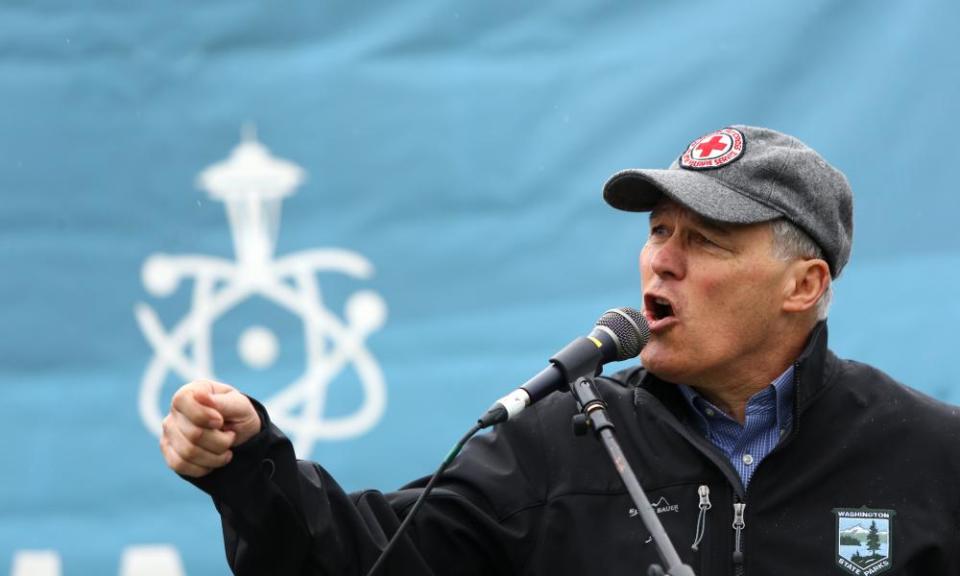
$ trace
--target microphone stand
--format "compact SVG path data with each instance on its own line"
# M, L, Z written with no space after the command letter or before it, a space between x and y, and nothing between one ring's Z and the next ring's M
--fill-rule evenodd
M635 504L645 526L651 535L661 560L668 568L666 573L655 563L648 568L648 576L696 576L692 568L682 563L674 547L625 457L613 432L614 426L607 416L605 404L596 389L594 381L591 377L582 377L570 383L570 389L581 411L573 417L574 431L576 435L584 435L591 427L597 438L601 440Z

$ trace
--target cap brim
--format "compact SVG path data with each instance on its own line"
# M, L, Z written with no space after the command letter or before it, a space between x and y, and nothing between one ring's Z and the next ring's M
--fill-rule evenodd
M696 172L680 169L628 169L615 174L604 184L603 193L605 201L613 207L627 211L643 212L652 210L664 195L702 216L719 222L745 224L768 221L785 216L780 212L756 201L725 185L716 178Z

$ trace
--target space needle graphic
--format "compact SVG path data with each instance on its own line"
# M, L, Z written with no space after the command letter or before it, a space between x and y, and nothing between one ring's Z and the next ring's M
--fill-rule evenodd
M347 299L342 316L324 306L318 273L339 273L355 279L369 279L374 271L369 261L355 252L337 248L310 249L275 258L275 250L283 199L293 194L304 178L303 170L294 163L273 157L249 126L245 128L241 143L235 147L228 158L201 171L197 183L212 198L225 204L237 261L207 255L155 253L147 258L142 268L142 280L147 291L158 299L172 295L184 280L192 280L191 307L184 317L167 330L154 308L143 302L135 304L135 317L153 352L140 384L139 411L147 428L158 437L161 432L161 394L168 379L181 383L200 378L214 379L211 334L217 319L251 297L260 297L298 316L302 322L306 364L299 376L264 401L273 421L289 435L299 456L306 459L317 440L345 439L365 433L382 417L386 404L386 384L378 363L366 346L366 338L384 325L388 308L379 294L370 290L356 291ZM239 334L238 349L242 362L259 370L273 364L279 351L278 338L267 327L252 325ZM352 365L362 388L363 402L354 413L332 417L325 415L327 389L337 375Z

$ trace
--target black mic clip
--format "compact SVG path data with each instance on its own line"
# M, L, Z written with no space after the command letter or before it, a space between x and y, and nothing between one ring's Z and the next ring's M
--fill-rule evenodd
M592 429L597 436L604 430L608 429L612 430L616 428L606 414L606 406L596 388L592 377L581 377L570 383L570 391L577 403L579 412L572 417L574 435L582 436Z
M603 357L600 344L594 339L590 337L581 337L572 341L554 355L549 361L554 366L562 373L564 381L572 384L576 379L587 376L597 376L602 372ZM552 390L544 386L535 391L529 390L532 402L538 400ZM526 383L523 388L530 388Z

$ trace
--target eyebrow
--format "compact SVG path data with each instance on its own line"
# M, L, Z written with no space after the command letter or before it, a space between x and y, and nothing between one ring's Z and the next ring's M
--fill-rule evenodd
M724 236L728 236L732 234L731 225L723 223L713 220L698 216L696 217L698 224L717 234Z
M696 224L705 228L716 234L723 236L728 236L732 233L731 228L736 225L732 224L728 224L704 217L691 211L687 210ZM663 215L663 213L672 210L677 210L677 208L670 208L665 210L661 207L656 207L650 211L650 220Z

